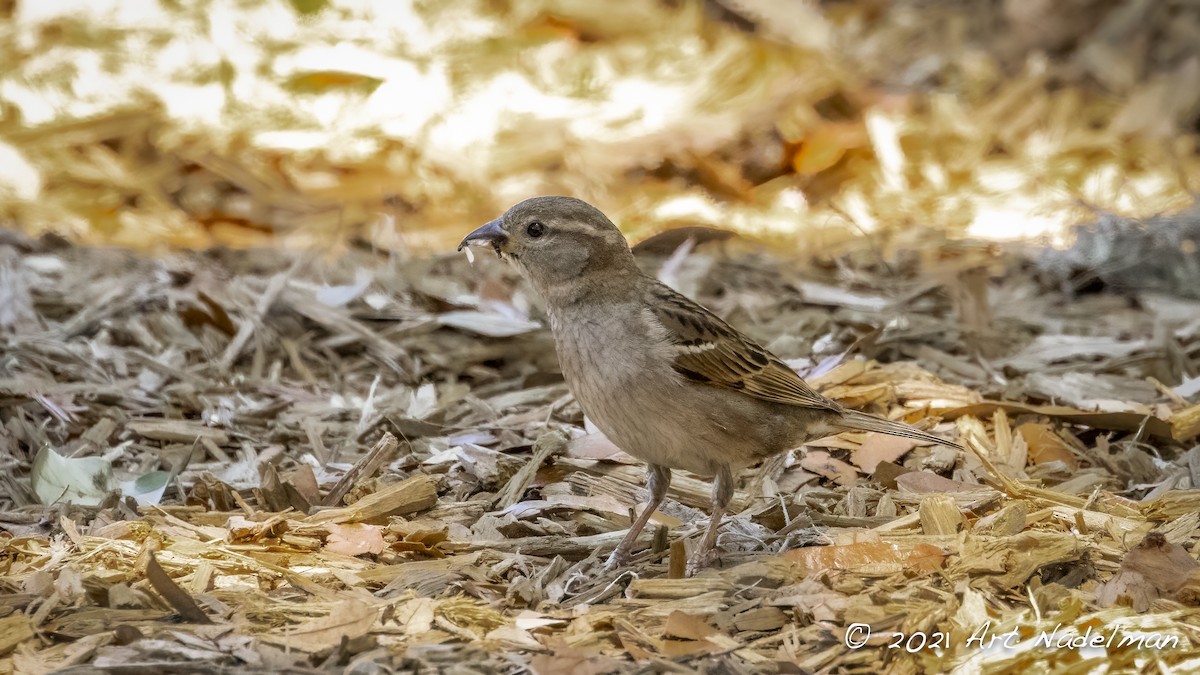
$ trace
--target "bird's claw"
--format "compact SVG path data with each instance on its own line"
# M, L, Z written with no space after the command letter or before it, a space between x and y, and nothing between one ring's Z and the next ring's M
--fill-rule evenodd
M694 576L704 569L710 566L717 559L717 553L715 547L709 547L709 548L697 550L688 560L685 569L685 576L690 578Z

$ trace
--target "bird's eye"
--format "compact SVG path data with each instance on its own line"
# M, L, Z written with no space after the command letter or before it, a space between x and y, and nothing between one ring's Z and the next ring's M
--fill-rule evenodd
M545 234L546 228L541 222L534 221L527 225L526 230L527 235L533 238L538 238Z

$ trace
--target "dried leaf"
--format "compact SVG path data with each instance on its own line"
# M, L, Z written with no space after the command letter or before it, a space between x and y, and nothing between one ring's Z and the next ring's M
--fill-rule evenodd
M164 598L167 602L180 616L185 622L201 624L208 624L212 622L187 591L177 585L171 577L164 571L151 550L148 560L146 570L147 578L157 593Z
M637 464L641 462L624 452L614 444L603 434L596 432L572 439L568 444L566 452L567 456L576 458L608 461L629 464Z
M383 530L380 526L357 523L338 524L329 522L326 527L329 531L329 535L324 546L325 550L343 555L354 556L365 554L378 554L384 550L385 544L382 534Z
M832 457L828 453L821 451L810 451L799 461L802 468L830 479L842 485L852 485L857 481L858 473L853 466Z
M1133 549L1128 552L1122 562L1121 569L1138 573L1157 590L1163 593L1173 593L1184 583L1192 572L1200 567L1200 563L1178 544L1168 542L1162 534L1153 532Z
M719 633L717 630L708 623L705 617L697 616L676 610L669 614L663 629L664 636L688 640L702 640Z
M117 485L112 473L111 462L101 457L64 458L48 447L43 447L35 459L31 471L32 488L44 505L67 501L78 504L93 506L99 504Z
M379 612L375 607L356 599L344 599L329 607L327 615L307 621L284 631L262 635L262 639L268 642L307 653L318 652L338 645L344 639L351 639L366 635L376 621Z
M1040 423L1026 423L1017 427L1017 431L1027 444L1029 457L1034 464L1041 464L1049 462L1060 462L1072 469L1078 468L1078 461L1066 443L1049 425Z
M917 445L917 441L901 437L878 433L869 433L859 448L851 452L850 461L866 473L873 473L880 462L895 462Z
M984 485L968 483L945 478L936 474L925 471L914 471L901 474L895 478L896 484L901 488L907 491L918 494L960 493L985 492L992 492L992 488Z

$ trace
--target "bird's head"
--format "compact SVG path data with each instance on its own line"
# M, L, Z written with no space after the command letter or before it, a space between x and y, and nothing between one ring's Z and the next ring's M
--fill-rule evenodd
M557 291L575 290L563 286L591 286L607 278L617 278L637 269L627 242L616 226L599 210L583 201L570 197L548 196L525 200L512 207L502 216L473 231L464 238L458 249L479 245L491 246L501 258L512 260L540 293L549 299Z

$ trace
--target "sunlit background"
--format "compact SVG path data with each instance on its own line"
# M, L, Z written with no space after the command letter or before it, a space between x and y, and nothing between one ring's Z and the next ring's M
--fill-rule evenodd
M933 232L948 236L1063 243L1073 226L1109 214L1144 216L1188 209L1200 184L1196 140L1200 100L1200 9L1193 3L1167 0L973 0L966 2L745 0L596 2L592 0L246 0L8 0L0 12L0 223L34 233L55 232L75 241L137 246L312 245L361 239L398 251L444 250L474 224L531 195L554 193L577 195L602 207L635 239L677 225L711 225L798 247L835 243L869 232Z

